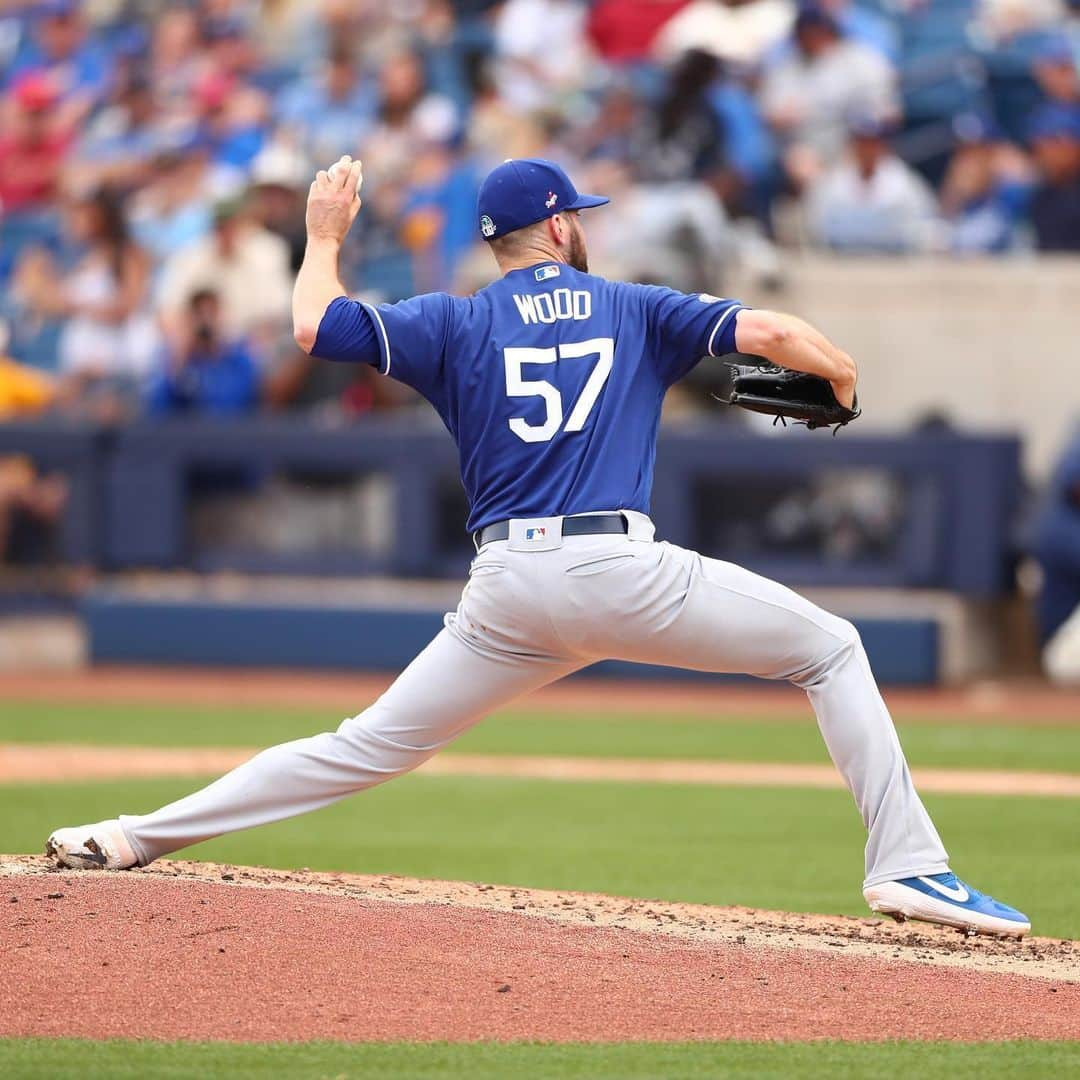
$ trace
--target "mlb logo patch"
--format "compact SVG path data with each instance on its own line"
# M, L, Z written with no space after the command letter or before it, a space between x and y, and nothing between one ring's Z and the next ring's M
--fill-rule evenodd
M560 276L560 267L553 265L538 267L534 272L534 277L537 282L541 282Z
M536 541L546 539L546 527L530 527L525 530L525 537L526 541Z

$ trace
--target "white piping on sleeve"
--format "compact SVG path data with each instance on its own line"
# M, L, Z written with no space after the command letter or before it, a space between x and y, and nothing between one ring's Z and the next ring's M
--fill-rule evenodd
M376 323L381 334L385 348L386 363L385 370L380 373L389 376L391 367L391 351L387 333L384 323L376 308L372 305L362 301L364 307L370 312Z
M738 311L742 309L741 305L735 304L723 313L715 325L709 337L707 348L708 353L711 357L716 355L713 351L713 347L717 334L728 319Z

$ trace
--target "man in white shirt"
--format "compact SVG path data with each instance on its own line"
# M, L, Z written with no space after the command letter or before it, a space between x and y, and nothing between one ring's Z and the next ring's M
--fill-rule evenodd
M494 23L495 79L500 97L515 111L523 113L541 109L557 101L560 96L575 91L587 81L592 70L585 32L586 6L575 0L508 0L499 11Z
M844 37L834 17L819 6L802 8L794 25L795 48L766 75L762 90L762 111L785 147L784 160L790 178L801 188L822 168L832 163L844 151L847 121L854 114L891 118L899 115L896 73L879 51Z
M890 149L887 138L889 124L877 119L865 118L851 124L848 156L813 183L806 196L807 227L814 242L822 246L851 252L888 253L924 250L933 244L938 218L937 200L928 183Z
M214 228L206 237L178 251L164 264L157 300L162 323L170 337L179 332L188 298L201 289L213 289L222 299L223 324L229 337L249 337L268 344L277 335L290 318L292 282L288 245L285 240L252 221L240 200L233 200L216 206Z

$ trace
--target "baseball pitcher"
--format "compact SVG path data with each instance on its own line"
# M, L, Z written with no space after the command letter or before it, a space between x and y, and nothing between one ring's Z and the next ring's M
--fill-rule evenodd
M338 251L360 207L361 163L344 158L313 181L307 203L307 253L294 290L295 339L307 352L327 360L366 363L416 389L434 406L458 445L476 555L459 605L439 634L374 704L333 731L270 748L202 790L154 812L54 832L46 851L65 867L128 868L215 836L311 811L414 769L492 711L516 698L605 658L789 680L806 691L830 754L852 793L867 830L863 894L873 910L989 934L1021 936L1031 928L1026 916L960 882L912 782L900 744L855 628L784 587L740 568L657 540L648 515L658 423L665 392L704 358L740 352L824 381L842 414L857 415L855 362L817 330L793 316L748 308L733 300L607 280L589 274L581 212L609 200L578 193L561 167L544 160L507 160L484 180L476 222L502 276L470 298L434 293L386 306L349 300L338 276Z

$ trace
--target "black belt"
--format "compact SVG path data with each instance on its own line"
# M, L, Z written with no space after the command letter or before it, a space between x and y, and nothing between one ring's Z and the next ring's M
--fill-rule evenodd
M628 534L628 523L626 518L623 514L607 513L562 518L562 536L600 535L605 534ZM473 533L473 539L477 549L488 543L508 539L510 532L510 521L503 521L485 527Z

